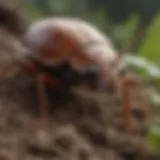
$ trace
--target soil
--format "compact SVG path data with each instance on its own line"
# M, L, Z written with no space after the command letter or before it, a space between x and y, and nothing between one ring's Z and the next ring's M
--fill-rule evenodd
M158 155L154 155L153 151L145 144L144 138L148 130L148 120L144 116L142 111L138 108L133 108L133 116L137 129L138 127L137 133L132 134L126 130L126 126L124 122L122 104L119 98L115 94L97 93L80 89L74 89L70 92L60 91L61 92L48 91L48 95L50 107L48 110L48 119L42 120L40 117L39 106L37 102L37 97L35 83L25 77L17 77L1 83L0 92L0 160L142 160L159 159Z

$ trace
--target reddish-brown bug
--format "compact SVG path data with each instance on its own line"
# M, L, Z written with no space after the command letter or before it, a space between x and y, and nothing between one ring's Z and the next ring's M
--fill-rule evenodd
M23 52L18 56L26 72L35 77L37 77L38 90L41 108L42 108L42 114L46 114L47 100L44 98L46 97L44 89L44 85L48 85L54 87L56 87L60 85L53 74L43 73L39 67L38 68L37 62L46 66L53 68L57 68L62 64L66 62L71 66L71 68L77 72L82 73L86 71L90 66L95 65L98 73L101 80L100 88L106 90L106 84L115 88L122 98L124 103L123 107L124 113L124 117L129 128L132 128L131 116L131 106L130 91L136 88L141 92L141 85L139 81L135 77L130 74L126 74L122 76L121 74L125 67L125 65L122 60L123 56L123 53L125 53L130 45L129 44L121 54L117 54L109 39L94 26L82 20L74 18L62 18L59 17L55 18L50 18L42 20L32 24L29 28L25 35L24 40L26 47L28 48L28 52ZM141 98L142 106L145 108L147 104L145 98L143 94L141 94Z

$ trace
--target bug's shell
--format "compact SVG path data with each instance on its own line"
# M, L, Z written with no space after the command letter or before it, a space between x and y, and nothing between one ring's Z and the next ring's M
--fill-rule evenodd
M81 73L85 73L88 69L90 67L96 68L96 71L99 75L101 80L102 88L106 85L109 77L116 79L119 79L119 74L122 68L124 68L124 62L117 63L118 56L116 52L109 39L95 27L95 26L80 19L72 18L66 18L58 17L56 18L50 18L38 21L30 25L24 37L24 41L29 51L21 54L20 59L25 62L26 60L26 65L29 59L38 61L45 65L49 67L58 67L66 61L69 63L72 69Z
M51 65L58 64L64 60L68 60L72 64L73 68L76 68L80 70L85 66L89 65L91 61L96 64L108 64L115 60L117 56L115 51L110 42L96 27L86 22L79 19L71 18L47 18L49 19L42 20L32 24L29 28L25 36L25 41L27 45L31 51L27 56L31 57L36 58L41 61L45 64L49 64Z

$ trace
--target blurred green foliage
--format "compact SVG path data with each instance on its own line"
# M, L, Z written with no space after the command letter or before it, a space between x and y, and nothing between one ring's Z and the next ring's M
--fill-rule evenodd
M156 125L152 125L152 130L151 128L150 135L149 133L146 139L149 145L158 152L160 152L160 125L158 124Z
M148 35L144 42L144 46L143 44L140 48L140 53L142 56L147 58L148 59L152 60L154 62L159 63L160 61L160 44L159 46L160 42L160 14L156 17L155 21L151 27L150 27Z

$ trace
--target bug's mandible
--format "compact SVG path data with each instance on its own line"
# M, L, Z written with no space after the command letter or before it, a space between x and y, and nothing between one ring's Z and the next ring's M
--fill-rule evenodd
M121 53L119 55L112 45L109 39L94 26L82 20L74 18L68 18L58 17L56 18L48 18L34 23L30 25L24 37L24 42L29 52L24 52L19 54L19 59L22 65L25 72L32 76L37 78L38 92L40 96L40 103L42 110L43 108L42 114L46 113L47 109L47 102L45 99L44 89L44 85L49 85L53 87L57 87L60 85L56 78L56 69L58 68L67 62L70 67L75 73L80 74L86 73L86 75L90 73L90 68L94 66L96 67L96 71L100 80L98 87L105 90L106 85L110 86L115 87L122 97L123 103L124 117L128 127L131 128L132 124L131 120L132 118L131 109L130 102L131 104L130 95L130 91L134 88L142 88L139 80L129 74L122 75L125 66L121 59L123 58L123 53L128 50L126 46L125 50ZM55 72L51 73L42 71L42 67L47 67L55 70ZM145 108L147 104L142 95L141 98L141 105ZM79 79L79 83L82 81Z

